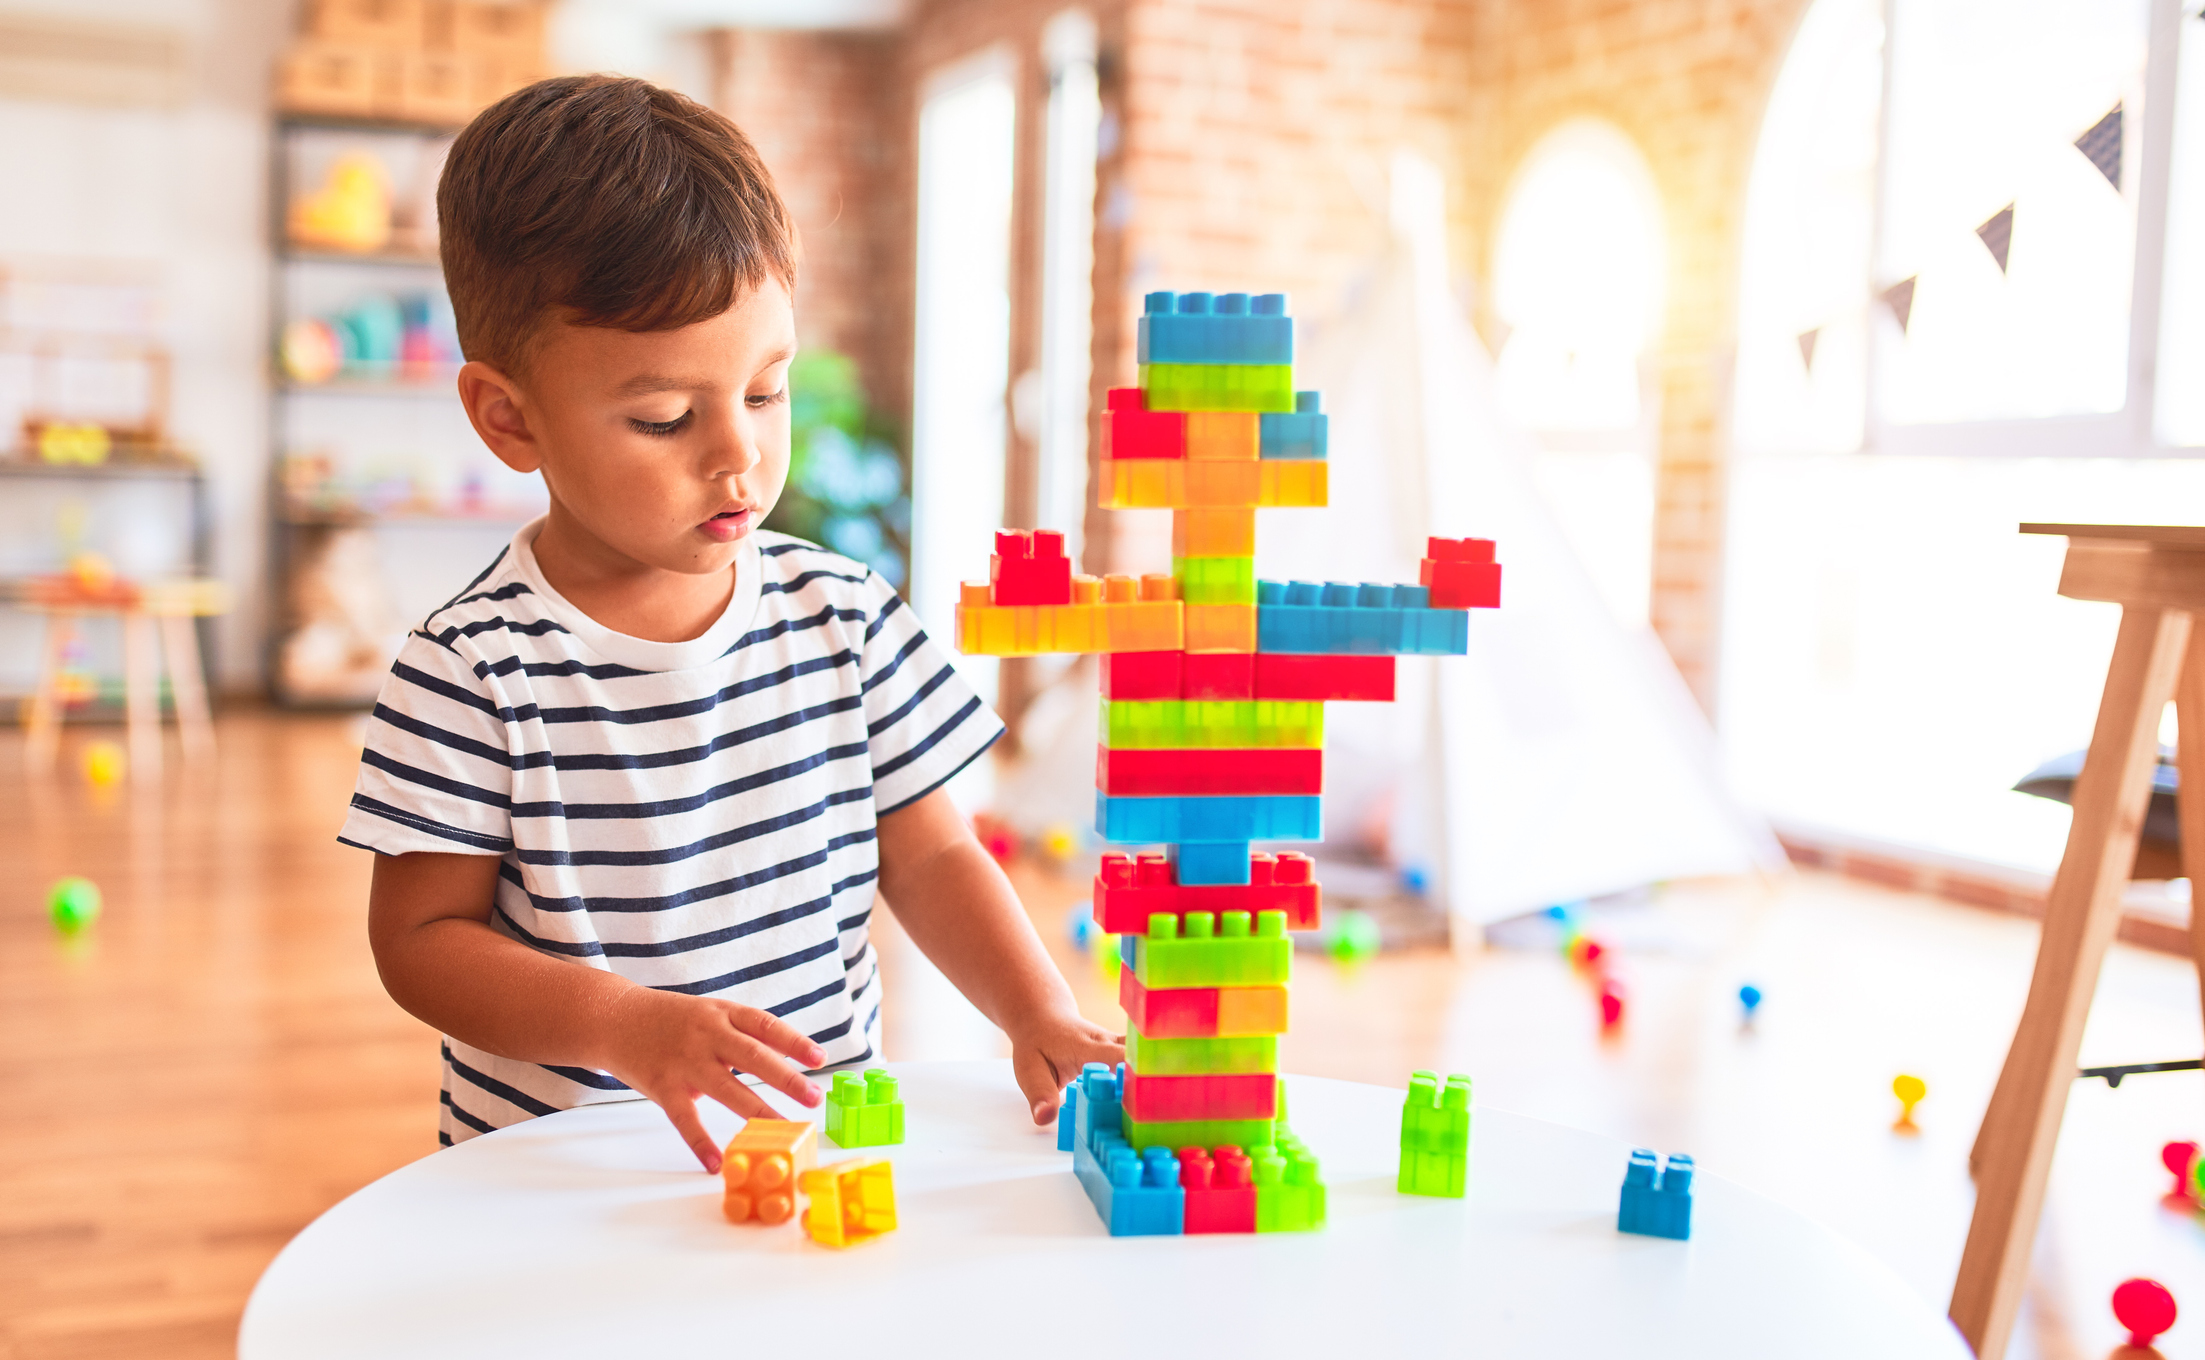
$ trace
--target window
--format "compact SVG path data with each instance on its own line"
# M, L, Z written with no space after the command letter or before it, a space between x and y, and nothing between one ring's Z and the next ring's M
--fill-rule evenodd
M1096 34L1093 20L1081 11L1067 11L1056 16L1044 30L1042 45L1049 76L1046 135L1041 357L1042 407L1039 433L1038 526L1063 530L1068 554L1078 561L1088 489L1088 417L1091 381L1093 244L1097 157L1102 114L1095 62Z

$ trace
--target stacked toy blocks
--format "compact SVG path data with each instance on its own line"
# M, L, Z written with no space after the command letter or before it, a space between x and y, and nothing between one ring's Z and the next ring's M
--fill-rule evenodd
M1120 998L1127 1014L1127 1063L1119 1074L1093 1068L1071 1087L1059 1132L1109 1230L1122 1234L1294 1230L1322 1224L1325 1196L1316 1161L1285 1128L1276 1039L1287 1027L1288 931L1320 928L1321 895L1306 857L1255 850L1255 843L1321 840L1326 702L1394 700L1397 656L1466 652L1468 608L1497 606L1499 567L1490 541L1432 539L1416 585L1264 582L1255 573L1257 511L1274 506L1324 507L1328 498L1329 421L1318 393L1293 388L1294 331L1283 294L1150 293L1138 329L1139 386L1108 393L1097 494L1103 508L1168 508L1173 518L1171 575L1095 579L1074 573L1056 533L999 533L988 581L965 584L957 617L958 645L968 653L1011 656L1053 651L1102 654L1095 829L1110 844L1166 849L1105 856L1095 883L1094 918L1120 937ZM1442 1136L1438 1184L1449 1182Z
M845 1071L834 1074L824 1109L825 1136L838 1147L851 1148L899 1144L904 1141L904 1105L900 1099L897 1079L878 1067L862 1074Z
M1417 1071L1412 1075L1402 1114L1397 1192L1459 1199L1466 1194L1473 1084L1467 1074L1450 1074L1442 1086L1435 1072Z
M1618 1228L1621 1232L1683 1240L1689 1240L1692 1204L1693 1158L1683 1154L1669 1154L1665 1167L1654 1152L1645 1148L1632 1151L1620 1197Z
M724 1213L730 1222L774 1225L788 1221L795 1213L795 1194L801 1177L813 1167L816 1159L816 1126L809 1122L758 1118L747 1120L723 1151Z

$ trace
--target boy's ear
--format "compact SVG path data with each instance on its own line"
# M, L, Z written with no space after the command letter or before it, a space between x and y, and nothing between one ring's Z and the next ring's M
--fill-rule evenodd
M458 392L475 431L499 460L520 473L531 473L541 468L542 458L524 396L512 377L482 361L470 361L461 368L457 376Z

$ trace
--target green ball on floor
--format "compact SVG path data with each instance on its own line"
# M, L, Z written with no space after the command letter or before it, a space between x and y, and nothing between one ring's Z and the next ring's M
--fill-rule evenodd
M102 895L96 884L83 877L71 876L58 881L49 892L48 910L55 927L66 934L74 934L90 926L97 920L102 908Z

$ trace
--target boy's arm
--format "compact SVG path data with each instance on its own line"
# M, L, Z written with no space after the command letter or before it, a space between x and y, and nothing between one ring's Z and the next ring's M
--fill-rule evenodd
M1081 1017L1066 982L1046 952L1000 866L979 843L945 791L938 789L878 820L881 893L916 944L969 1000L1012 1040L1014 1073L1038 1126L1054 1121L1064 1085L1090 1060L1115 1064L1123 1059L1123 1039Z
M547 955L489 927L501 858L490 855L414 853L375 856L369 915L370 942L384 986L402 1009L472 1046L518 1061L604 1070L660 1105L707 1171L719 1170L720 1152L696 1113L695 1099L708 1095L742 1116L779 1116L729 1070L749 1071L809 1107L820 1104L821 1094L786 1057L813 1068L826 1061L824 1051L788 1023L755 1008L647 988L612 973Z

